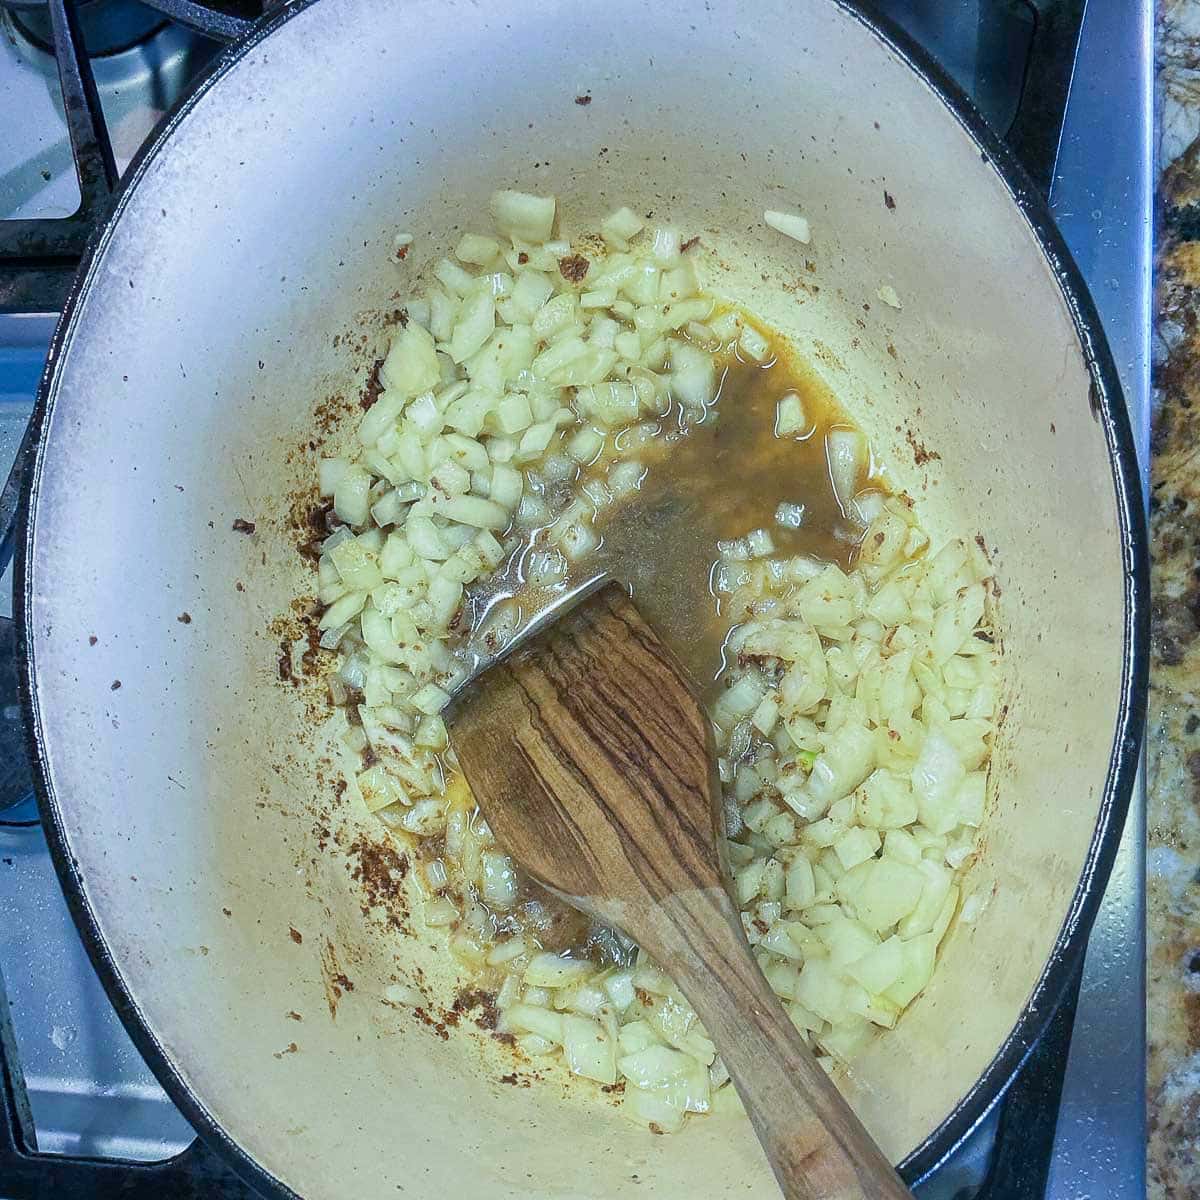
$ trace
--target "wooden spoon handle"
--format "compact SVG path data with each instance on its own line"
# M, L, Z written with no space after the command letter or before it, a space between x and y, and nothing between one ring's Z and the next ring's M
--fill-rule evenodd
M673 975L715 1041L763 1145L784 1195L790 1200L912 1200L912 1196L799 1035L753 958L736 910L724 889L715 887L675 895L661 903L649 949Z

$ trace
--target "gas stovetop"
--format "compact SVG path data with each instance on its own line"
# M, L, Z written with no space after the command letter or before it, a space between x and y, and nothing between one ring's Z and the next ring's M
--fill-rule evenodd
M0 1083L0 1199L200 1196L217 1200L254 1195L209 1155L141 1061L86 959L55 876L21 757L11 623L0 620ZM57 313L90 229L105 211L120 173L167 108L228 40L247 30L265 6L253 0L153 0L148 6L128 0L0 0L0 365L0 467L7 470L18 452ZM1005 132L1043 191L1096 299L1121 376L1144 471L1148 468L1152 92L1152 4L1147 0L880 0L877 6L933 52L997 129ZM1145 1195L1142 789L1140 780L1124 841L1092 937L1082 977L1006 1098L951 1157L915 1189L922 1200L1062 1200L1089 1197L1134 1200ZM11 571L0 582L0 618L11 617ZM49 53L71 44L87 53Z

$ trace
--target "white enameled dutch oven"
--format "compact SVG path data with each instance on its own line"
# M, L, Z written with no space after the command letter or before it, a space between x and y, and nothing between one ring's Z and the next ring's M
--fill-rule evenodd
M1079 956L1114 853L1135 769L1145 686L1147 586L1136 463L1123 403L1094 309L1041 200L1010 153L924 56L847 0L690 4L317 0L284 8L230 51L167 121L128 173L112 219L96 240L61 321L41 394L18 566L28 709L42 809L64 884L100 973L145 1056L194 1125L267 1193L311 1198L610 1197L638 1189L654 1197L772 1197L776 1184L744 1118L696 1119L677 1137L652 1137L588 1095L500 1084L499 1049L468 1020L444 1037L383 997L420 967L435 987L448 957L393 896L369 911L362 847L383 837L377 822L336 796L337 764L311 692L278 682L279 618L312 583L296 548L290 508L311 480L314 404L358 392L395 292L413 286L390 259L395 231L411 230L432 256L480 218L495 187L554 192L581 228L622 202L703 234L710 282L787 335L863 428L935 538L983 536L995 562L1006 680L983 855L968 878L976 917L951 928L935 979L891 1034L874 1041L839 1081L861 1117L911 1180L928 1170L994 1102L1040 1033ZM804 248L762 225L764 208L803 210L814 232ZM235 517L255 523L253 537L231 531Z

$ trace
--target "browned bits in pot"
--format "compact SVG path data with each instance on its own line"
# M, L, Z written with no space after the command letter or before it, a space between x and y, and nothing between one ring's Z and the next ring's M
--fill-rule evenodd
M680 244L681 253L685 253L687 252L699 243L700 239L699 235L695 235Z
M479 1029L491 1032L499 1025L500 1012L496 1004L496 992L481 989L464 989L456 995L451 1011L456 1018L472 1011L480 1010L474 1022Z
M343 524L333 511L333 501L329 500L324 502L310 506L307 510L304 527L297 530L298 539L297 548L302 557L318 563L325 538L339 526Z
M527 264L529 261L529 255L524 251L518 253L518 264L523 265Z
M885 206L890 211L896 209L896 203L894 197L885 189L883 193Z
M581 282L587 274L590 266L589 260L578 254L573 254L560 259L558 264L561 275L570 282L575 283Z
M290 643L285 639L281 644L281 652L278 661L278 678L283 682L292 681L292 657Z
M301 933L293 927L289 926L289 935L292 941L297 944L303 944L303 937Z
M404 931L410 914L404 892L404 881L410 872L411 864L407 855L399 853L389 841L377 842L361 836L350 845L347 867L351 877L361 888L368 909L379 908L383 910L386 921L394 929Z
M928 449L910 428L906 433L906 438L913 454L915 465L924 466L933 461L940 460L941 456L939 452Z
M239 517L232 522L232 530L241 533L248 535L252 535L255 531L256 527L255 523Z
M360 396L359 405L365 411L370 409L376 402L383 389L383 384L379 374L384 360L380 358L374 364L365 386ZM407 323L407 314L403 323Z
M115 679L110 686L110 690L115 691L120 689L122 685L121 681L119 679Z
M449 1033L444 1022L437 1020L423 1007L416 1007L412 1011L414 1017L427 1027L432 1029L441 1040L449 1041Z
M591 104L593 98L589 92L575 96L574 103L579 106L586 106Z
M178 622L186 625L192 623L192 617L186 610L177 617Z

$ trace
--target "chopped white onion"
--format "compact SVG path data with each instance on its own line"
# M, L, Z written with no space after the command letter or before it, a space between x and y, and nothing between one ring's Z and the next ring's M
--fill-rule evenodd
M826 437L826 453L830 476L835 495L845 516L857 516L853 507L853 498L858 490L858 482L867 465L868 449L864 435L856 429L840 427L830 430Z
M774 433L777 438L794 437L808 430L809 426L799 394L794 391L789 391L778 401Z
M539 197L516 191L507 190L494 193L491 199L490 210L498 229L503 233L527 242L540 243L547 241L552 235L556 211L556 201L554 197Z
M644 235L641 217L623 208L600 223L604 246L585 240L586 273L555 230L555 199L502 191L491 202L499 237L465 233L391 336L378 400L361 419L352 451L319 463L319 486L344 524L324 541L316 586L325 610L319 643L343 657L328 691L360 720L342 736L351 752L374 751L352 794L395 831L446 841L417 875L428 888L425 923L448 930L449 951L464 968L497 972L502 1026L527 1054L560 1054L569 1071L606 1085L625 1082L625 1111L666 1131L735 1095L696 1014L642 951L634 968L539 950L551 914L520 900L519 873L475 808L440 715L460 682L507 643L529 614L506 598L475 614L466 590L505 563L533 588L556 589L600 545L604 513L640 488L666 428L702 421L718 397L718 351L767 364L772 342L737 310L715 311L672 227ZM861 546L854 569L778 553L768 528L721 541L709 585L731 627L724 685L712 708L729 856L743 924L765 976L826 1067L859 1053L877 1028L888 1029L931 978L939 942L951 931L987 804L987 763L998 689L991 645L974 635L988 626L985 557L954 543L932 554L910 508L876 487L860 490L870 457L860 432L835 426L825 442L830 479L846 520L831 532ZM776 405L774 435L799 441L818 432L798 392L784 392ZM620 963L634 949L625 938L592 927L587 938ZM804 528L805 504L784 500L774 509L775 532ZM807 242L807 220L796 214L766 213L770 227Z
M810 243L810 228L808 220L799 214L770 210L766 210L763 217L764 222L767 226L805 245Z
M880 300L891 307L898 310L902 308L901 302L895 289L890 285L884 285L877 289L877 295Z
M806 510L803 504L787 502L781 502L777 507L774 518L777 524L785 528L797 529L802 526Z

